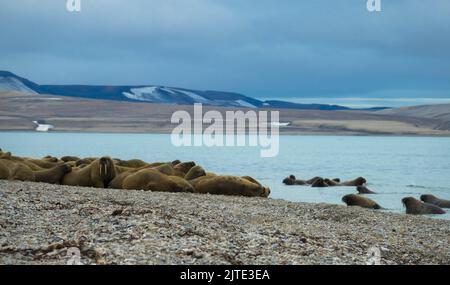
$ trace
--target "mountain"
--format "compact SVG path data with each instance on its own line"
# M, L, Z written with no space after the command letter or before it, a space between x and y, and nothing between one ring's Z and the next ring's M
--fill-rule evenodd
M289 102L273 100L269 101L263 101L237 93L220 91L204 91L173 87L153 85L129 86L102 86L80 85L40 85L29 80L18 76L8 71L0 71L0 91L12 91L38 95L42 94L75 97L91 99L113 100L122 101L141 102L159 104L191 105L195 103L201 103L209 106L232 107L259 108L283 108L296 109L319 110L348 110L349 108L337 105L313 104L301 104Z

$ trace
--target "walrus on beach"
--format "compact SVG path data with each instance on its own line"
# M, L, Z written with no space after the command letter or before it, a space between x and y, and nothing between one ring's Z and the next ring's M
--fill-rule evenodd
M366 183L367 183L366 179L362 177L358 177L358 178L352 180L341 182L340 181L339 186L360 186L365 184Z
M75 162L79 160L80 160L80 158L75 156L64 156L59 159L65 162Z
M206 172L201 166L197 165L193 167L187 172L187 173L184 177L187 181L195 179L199 177L206 176Z
M121 166L133 168L138 168L143 167L149 165L149 164L144 161L140 160L140 159L122 160L118 159L116 163L116 165Z
M103 157L96 160L87 166L80 169L74 169L69 173L65 175L61 183L65 185L78 186L90 187L101 188L106 188L116 175L116 171L115 166L111 158L107 157Z
M429 194L425 194L427 195L422 195L420 198L420 200L426 203L432 204L442 208L450 208L450 200L445 200Z
M360 185L356 187L356 191L357 190L359 194L375 194L377 193L370 190L365 186L361 185Z
M0 159L0 179L8 180L31 181L35 181L34 173L33 172L30 168L25 165L12 161L8 159Z
M432 204L426 203L423 202L412 197L407 197L402 199L402 203L406 208L406 214L418 215L435 214L443 214L447 213L444 210L437 206Z
M194 192L193 186L187 181L183 178L176 176L169 176L162 173L157 170L153 169L143 169L135 173L131 174L124 179L122 185L122 189L133 190L147 190L161 192Z
M183 162L174 166L174 169L184 174L183 175L183 176L187 174L190 169L196 165L196 163L194 162Z
M262 186L240 177L228 176L214 176L200 180L195 184L195 189L197 193L205 193L220 195L233 195L253 197L268 197L270 194L270 189Z
M42 182L52 184L61 184L61 182L64 176L72 170L71 165L70 167L68 164L58 165L51 169L38 171L34 171L35 182Z
M375 209L382 209L382 207L372 200L362 196L353 194L348 194L350 195L345 195L341 200L349 206L359 206L364 208Z

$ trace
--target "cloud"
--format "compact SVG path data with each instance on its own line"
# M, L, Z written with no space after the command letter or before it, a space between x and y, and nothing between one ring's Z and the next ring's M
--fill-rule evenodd
M364 0L323 0L307 1L243 0L82 0L82 13L67 13L64 0L39 1L35 0L3 0L0 5L0 33L3 41L0 47L0 69L7 69L41 83L130 84L156 84L203 89L215 89L242 92L253 96L268 97L368 95L393 90L419 90L431 94L437 90L450 96L450 2L446 0L423 1L415 0L382 1L383 13L368 13Z

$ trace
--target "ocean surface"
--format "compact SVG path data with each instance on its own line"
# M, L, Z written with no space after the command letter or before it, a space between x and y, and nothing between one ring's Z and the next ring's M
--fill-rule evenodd
M344 195L357 192L354 187L315 188L300 186L283 186L282 181L286 176L293 174L302 179L308 179L315 176L321 176L331 178L352 179L363 175L368 181L368 188L380 194L374 195L367 195L389 211L396 212L405 212L400 200L408 195L419 198L421 194L432 194L445 199L450 199L450 138L426 137L305 136L280 136L280 154L273 158L261 158L259 147L175 147L171 144L170 135L144 134L53 133L15 132L1 132L0 137L0 147L5 151L10 151L17 155L35 157L73 155L81 157L92 156L109 156L123 159L138 158L151 162L172 160L195 161L207 170L220 174L245 175L252 176L271 188L271 198L302 202L342 204L341 199ZM450 219L450 208L447 214L434 217Z

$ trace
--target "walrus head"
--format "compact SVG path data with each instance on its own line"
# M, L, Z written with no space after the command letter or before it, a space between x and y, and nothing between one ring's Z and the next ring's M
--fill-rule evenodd
M100 176L105 184L106 185L108 185L111 180L116 176L116 172L114 163L112 159L108 157L101 157L99 160L99 172Z
M355 184L356 186L363 185L367 183L366 179L362 177L359 177L355 179Z
M420 206L422 202L413 197L406 197L402 199L402 203L404 207L408 209L414 207Z
M182 162L184 163L180 163L174 166L174 169L180 171L185 174L187 174L191 168L195 166L196 165L195 162Z
M174 166L179 164L182 162L179 160L175 160L171 162L172 166Z
M263 187L263 191L261 195L261 197L268 198L271 192L271 191L269 187Z
M206 176L206 172L202 167L197 165L197 166L192 167L185 176L184 178L187 180L191 180L199 177Z
M420 200L426 203L434 203L432 202L438 200L438 198L434 196L429 194L424 194L426 195L421 195Z
M290 175L289 177L286 177L283 181L284 184L289 185L293 185L295 184L295 180L296 180L294 175Z

